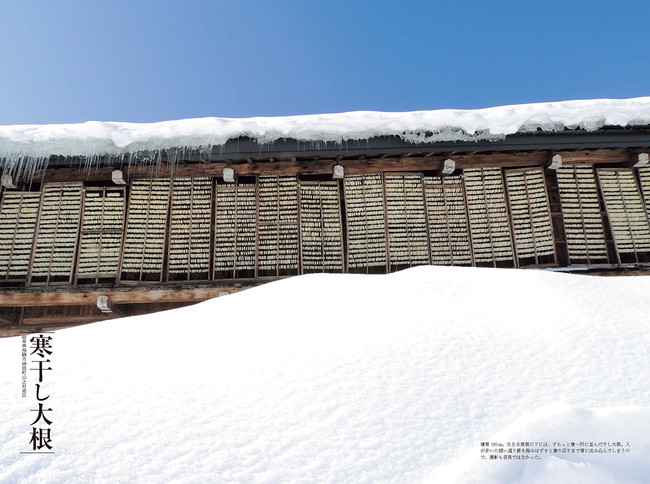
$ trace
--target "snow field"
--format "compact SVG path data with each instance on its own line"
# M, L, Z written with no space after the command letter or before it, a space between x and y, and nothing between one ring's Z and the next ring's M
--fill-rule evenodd
M30 376L28 399L20 398L20 338L0 339L0 482L486 482L644 482L649 474L650 326L650 277L590 277L541 271L442 267L420 267L384 276L323 274L295 277L178 310L99 323L58 331L53 336L52 371L46 382L51 391L53 456L20 456L29 444L34 377ZM496 439L584 440L592 438L631 442L631 453L610 458L559 455L536 462L481 462L479 442Z

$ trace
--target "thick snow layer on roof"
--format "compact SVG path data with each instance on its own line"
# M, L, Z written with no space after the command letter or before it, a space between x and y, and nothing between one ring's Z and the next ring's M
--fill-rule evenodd
M539 128L548 131L576 128L594 130L604 126L650 125L650 96L623 100L603 99L514 105L472 110L456 110L448 109L397 113L365 111L330 114L272 117L228 118L211 117L151 123L89 122L77 124L0 126L0 157L67 155L89 156L185 147L192 148L221 145L230 139L246 136L266 144L284 138L308 142L363 140L378 136L395 135L410 141L442 141L500 139L509 134L534 131Z
M544 482L647 483L650 472L650 324L650 277L590 277L538 271L445 267L420 267L385 276L317 274L287 279L187 308L55 331L52 342L51 371L45 373L41 396L48 395L54 455L20 455L30 448L37 372L28 371L27 398L21 398L21 338L0 339L0 482L198 482L326 482L539 483ZM583 442L621 442L623 453L542 453L539 460L483 461L481 442L549 442Z

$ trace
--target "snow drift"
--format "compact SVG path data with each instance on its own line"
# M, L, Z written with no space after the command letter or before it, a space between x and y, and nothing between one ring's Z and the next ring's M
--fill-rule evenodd
M650 277L588 277L540 271L441 267L420 267L385 276L321 274L291 278L187 308L58 331L54 334L51 377L52 434L55 456L20 456L28 446L34 397L20 398L21 338L0 339L0 482L515 482L645 482L650 474L650 383L650 297ZM613 456L559 455L532 462L493 462L480 460L480 442L495 439L604 439L630 442L631 453Z

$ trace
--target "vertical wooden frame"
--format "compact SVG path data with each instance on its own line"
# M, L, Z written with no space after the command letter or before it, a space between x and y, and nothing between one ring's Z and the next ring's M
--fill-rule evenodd
M258 277L274 277L292 275L297 275L300 270L300 253L298 201L298 176L285 175L270 175L258 178L258 234L257 271ZM264 196L267 209L262 214L260 210L262 197ZM267 205L275 202L275 209ZM272 263L273 253L275 260L274 269ZM284 196L291 197L291 204ZM264 193L260 192L264 185ZM292 191L294 195L286 195ZM295 231L295 239L291 236ZM273 234L275 234L275 242L273 242Z
M61 183L47 183L43 185L39 210L39 215L35 232L34 245L31 256L30 268L27 285L32 286L67 285L72 284L75 274L76 260L78 249L80 230L80 219L83 212L83 183L79 182L63 182ZM53 275L53 262L58 253L56 245L62 223L61 222L62 208L65 203L65 187L78 187L79 191L79 197L78 214L76 218L76 225L74 229L70 225L70 233L74 233L74 240L70 252L66 257L71 257L69 272L67 279L55 280L51 280L54 278L63 278L66 276L60 275ZM54 246L49 251L49 261L47 265L47 275L34 275L34 270L36 262L36 256L39 251L39 240L42 232L42 228L44 209L46 201L47 190L52 187L60 187L60 191L56 213L54 234L52 239ZM35 277L45 277L45 280L34 281Z
M380 176L382 188L383 204L384 229L385 235L385 244L386 250L385 257L386 261L385 266L385 272L390 274L391 263L390 238L389 234L388 213L388 209L386 183L386 174L381 172Z
M387 243L389 271L431 263L430 244L428 233L427 212L423 186L424 182L422 173L413 172L407 173L384 173L384 182ZM419 183L420 189L413 189Z
M347 248L347 232L344 219L344 209L345 211L344 203L343 188L344 190L343 180L336 180L337 187L338 191L338 197L339 219L340 229L341 251L341 256L343 263L343 273L348 273Z
M166 253L166 260L165 281L205 281L211 278L210 268L212 256L210 250L213 234L211 230L212 210L212 179L208 177L175 178L170 185L170 197L168 213L169 220ZM185 247L187 251L185 258L185 273L174 268L178 266L179 257L175 253ZM188 199L182 201L188 205L186 210L176 207L178 198L189 189ZM174 228L179 225L187 225L187 239ZM194 265L192 261L198 259L203 260L201 268L200 264ZM205 239L205 243L201 246L195 241ZM211 212L206 214L203 205ZM204 190L210 190L209 196ZM204 224L203 229L198 225Z
M169 179L156 178L150 179L133 181L130 187L127 211L127 216L125 222L125 231L119 277L119 282L125 284L136 284L142 282L163 282L165 274L167 249L169 236L170 204L171 200L171 183ZM135 243L129 239L130 233L129 229L131 218L143 214L135 212L134 203L134 191L145 184L146 197L141 196L140 204L147 203L143 213L145 218L143 237L140 243L142 249L134 250L134 253L140 252L139 256L131 256L126 244ZM151 221L152 207L154 200L155 189L158 184L167 186L166 203L162 203L162 197L159 203L160 207L153 208L161 211L166 206L165 214L152 225ZM155 272L146 270L145 261L152 257L153 251L147 251L148 247L147 242L154 237L154 242L160 243L155 238L162 239L162 248L153 255L159 258L160 270ZM127 261L134 268L139 264L139 270L129 270L124 266ZM163 235L151 234L154 230L159 231ZM164 220L162 229L154 224L160 225L163 218ZM137 274L137 278L128 277L129 274ZM137 264L130 260L140 260ZM153 280L157 275L158 281ZM136 210L143 210L139 206Z
M598 182L592 166L574 166L570 165L559 168L556 173L560 198L560 207L566 238L569 266L577 264L586 264L607 263L609 259L608 254L604 223L601 212ZM586 183L582 178L587 175L592 177L594 186L589 186L590 180ZM584 248L584 257L580 257L579 249L578 238ZM596 209L588 204L598 204L597 214L593 211ZM576 231L574 226L580 224L580 229ZM588 199L595 197L596 202ZM577 207L570 207L570 205L577 205Z
M5 260L0 260L0 264L6 264L6 272L4 278L0 279L0 284L11 286L17 284L24 286L28 284L31 268L33 250L37 231L40 209L42 194L39 192L12 192L4 191L0 200L0 214L5 212L7 200L14 198L20 197L20 199L15 207L15 220L10 242L8 237L2 237L0 243L4 248L10 243L9 253ZM31 226L31 236L20 239L20 230L25 223ZM24 265L24 277L12 277L12 270L18 265ZM14 259L18 245L24 246L18 255L25 263L14 264ZM23 215L23 208L29 209L34 211L33 217ZM15 204L15 200L11 202Z
M480 266L505 267L516 267L517 263L507 199L505 184L502 170L498 168L485 169L481 168L463 170L464 185L467 209L474 261L474 265ZM491 211L492 204L488 198L488 187L486 183L486 170L498 171L497 188L500 204L504 213L495 216ZM477 225L484 216L486 227L485 232L480 232ZM498 231L494 228L494 224L505 224L505 229ZM507 238L507 249L500 249ZM467 181L470 175L473 180L471 184ZM496 245L495 236L499 242L499 246Z
M2 237L0 243L5 247L11 244L7 258L0 263L6 264L6 270L5 277L0 280L0 284L12 286L12 285L19 284L23 286L27 285L29 280L40 211L42 194L39 192L12 192L4 191L0 200L0 213L5 212L6 203L8 199L21 197L15 209L15 219L13 232L10 243L7 237ZM12 270L17 265L24 265L25 269L23 277L12 277ZM30 228L32 234L21 240L19 233L26 223ZM13 264L18 244L23 246L19 254L24 263ZM23 216L23 208L33 210L34 216Z
M506 206L506 210L511 237L511 242L513 254L514 262L514 267L520 267L520 260L519 253L516 241L515 228L514 215L512 211L512 205L505 175L504 171L501 167L500 171L503 185L505 202ZM527 209L530 209L529 205Z
M223 251L219 240L221 237L219 232L221 224L219 216L223 202L222 192L226 192L233 189L233 202L236 206L236 200L235 196L236 191L234 187L228 186L222 188L215 178L213 185L213 223L211 232L212 246L212 280L224 279L222 274L228 272L220 260ZM230 269L231 278L235 278L235 261L233 256L233 263ZM236 232L233 228L233 239L236 239Z
M427 244L428 256L428 265L432 265L431 235L430 230L430 225L428 205L427 196L425 186L426 185L424 176L422 176L422 197L424 205L424 211L426 231Z
M425 200L425 208L427 219L429 242L430 263L434 265L460 265L469 266L473 265L473 259L471 239L467 209L467 204L463 181L460 175L447 177L439 176L432 176L424 177L423 189ZM466 237L467 254L457 253L455 249L457 242L457 237ZM459 202L462 212L459 218L457 214ZM453 206L454 212L453 217L450 210ZM447 250L439 250L443 245ZM446 257L440 254L447 253ZM469 260L464 260L465 256ZM460 257L460 261L456 258Z
M298 242L298 273L303 275L303 248L302 225L302 197L301 180L296 176L296 189L297 211L297 220Z
M633 169L616 168L600 168L596 170L598 182L619 261L626 263L632 262L637 263L650 261L650 224L639 186ZM614 209L620 210L625 216L623 227ZM626 182L631 182L633 186L624 185L622 181L623 175L627 178ZM624 236L630 239L628 243L620 239ZM625 248L627 243L631 244L632 251ZM630 261L628 255L634 255L634 260ZM626 195L631 188L632 195ZM607 183L612 182L613 187ZM611 180L606 178L611 175Z
M639 186L642 193L646 211L646 214L650 221L650 165L649 165L636 169L637 181Z
M340 196L340 188L338 182L311 181L300 181L299 192L299 205L301 242L300 246L301 260L301 273L326 272L345 272L345 267ZM311 217L316 209L312 207L309 212L305 211L307 207L303 206L303 189L307 192L311 191L311 198L309 203L318 206L319 230L318 244L320 245L320 269L311 267L312 261L307 261L306 246L314 243L313 234L305 235L303 224L309 221L313 222L312 218L307 218L306 213ZM328 267L327 262L328 258L327 254L330 252L326 236L329 231L330 223L326 218L325 205L329 201L336 205L336 220L334 224L338 224L338 250L340 261L340 266L338 270ZM324 190L330 187L335 189L325 197Z
M487 237L489 242L491 254L492 263L493 267L496 263L494 251L494 245L492 237L492 232L489 215L486 209L485 217L487 229ZM475 237L470 209L469 208L469 192L467 185L467 178L464 170L465 191L468 208L469 229L474 240L479 238ZM487 207L487 200L485 192L485 183L482 171L480 168L481 192L481 196L478 197L483 200L483 205ZM473 247L473 253L477 253L476 247ZM476 260L474 264L478 264L480 262ZM484 263L481 260L480 263Z
M521 168L519 169L509 169L505 171L505 185L513 235L516 252L515 253L518 258L518 265L527 265L526 260L533 259L533 265L556 265L557 260L551 216L547 190L544 175L542 168ZM530 227L530 234L521 234L520 230L516 224L520 222L520 216L515 217L515 208L520 209L523 201L528 214L526 221ZM536 207L533 203L537 204L544 203L546 216L544 220L548 233L543 235L540 231L545 229L538 227L537 215L533 212ZM530 184L529 175L538 177L541 184L540 194L543 194L544 200L532 200L533 189ZM532 242L532 254L524 247L519 248L519 240L522 235L528 235ZM515 188L524 192L524 197L517 199ZM548 243L549 247L544 247L543 242L544 237L550 237ZM521 176L521 183L516 181L514 177ZM520 186L514 187L517 182ZM515 207L515 203L520 206ZM547 260L551 256L551 261Z
M119 275L121 256L123 245L124 234L126 215L126 195L124 187L86 187L83 196L83 207L80 225L80 231L75 272L75 283L79 284L85 281L93 281L96 285L103 280L107 280L104 282L115 282ZM96 269L94 274L82 272L80 267L84 246L84 236L95 234L99 237L99 248ZM120 241L117 248L118 252L115 270L113 273L105 273L101 272L104 243L104 235L111 235L109 234L119 235ZM108 197L108 193L121 193L122 205L122 220L120 229L106 229L105 225L106 209ZM89 192L94 192L101 193L102 203L100 229L84 230L87 214L88 203L87 198Z
M210 254L209 277L210 280L215 280L216 247L216 228L217 192L216 194L217 186L217 178L211 178L211 186L212 190L211 205L210 234L210 241L209 246Z
M259 176L256 176L255 181L255 208L256 212L255 225L256 236L255 245L255 264L254 272L256 280L259 276L259 260L260 238L260 216L259 209L260 205L259 186Z
M381 271L386 272L388 265L388 232L386 218L385 192L383 175L379 173L347 176L344 179L344 187L346 235L345 241L346 247L346 255L347 272L366 273ZM383 225L383 261L381 265L375 263L370 258L370 248L369 233L370 227L368 213L368 191L366 181L371 177L376 177L378 189L380 193ZM353 226L351 215L353 211L353 199L356 207L360 202L363 207L363 236L364 242L363 258L364 264L359 263L358 245L351 243L351 234L358 231L358 226ZM352 188L355 179L359 181L357 188ZM354 252L354 264L350 261Z
M549 202L549 211L551 219L555 252L556 256L557 266L564 267L569 266L568 244L567 246L566 234L559 190L558 182L555 170L544 169L544 182L547 195Z
M546 196L548 220L549 220L553 250L553 259L555 262L555 266L559 265L559 261L556 242L556 235L553 222L553 218L550 205L551 201L550 200L549 191L545 174L542 167L542 177L543 189Z
M344 228L343 223L343 208L341 200L341 183L338 181L336 181L337 193L337 200L339 220L339 235L341 243L341 251L342 271L343 273L347 272L346 249L345 244L345 240L343 232Z
M254 277L257 266L258 213L257 198L257 183L251 183L241 184L237 182L233 184L217 184L215 190L214 223L212 238L214 244L213 255L213 278L220 279L233 279ZM222 213L224 210L233 212L227 216ZM254 216L250 216L251 208L254 212ZM225 259L231 258L230 263Z

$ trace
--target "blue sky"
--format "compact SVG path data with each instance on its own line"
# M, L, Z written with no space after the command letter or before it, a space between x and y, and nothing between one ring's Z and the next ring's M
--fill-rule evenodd
M0 124L81 122L88 120L145 122L203 116L245 117L367 110L399 111L444 108L477 108L504 104L607 97L620 98L650 95L650 2L556 1L533 2L437 1L182 1L5 1L0 6Z

